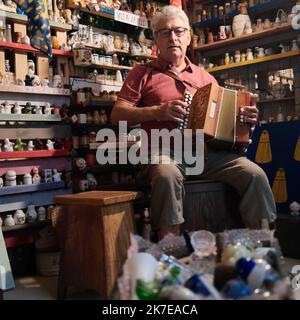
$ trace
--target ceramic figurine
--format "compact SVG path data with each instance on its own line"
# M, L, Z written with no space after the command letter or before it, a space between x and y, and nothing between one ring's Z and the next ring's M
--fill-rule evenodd
M4 141L4 151L8 152L9 151L13 151L14 142L13 144L13 142L9 142L11 141L7 138L5 138Z
M37 114L42 115L43 113L43 111L42 106L38 105L37 104L34 108L34 113Z
M8 214L4 220L4 225L7 226L14 226L15 224L15 222L11 214Z
M297 202L296 201L292 202L289 206L290 212L291 210L291 215L294 216L299 216L300 212L300 204Z
M15 186L17 185L16 180L16 172L13 170L8 170L5 175L5 186Z
M257 58L261 58L265 56L264 49L265 48L261 48L257 47L256 49L257 53Z
M38 221L42 221L46 220L46 208L42 206L40 206L37 210L37 219Z
M299 47L297 43L297 40L293 40L292 43L291 50L294 51L298 51L299 49Z
M23 44L30 45L30 39L28 35L26 34L27 35L23 35L25 36L21 38L21 43Z
M19 137L17 140L16 138L16 142L14 148L15 151L24 151L25 149L26 143L22 142L22 141Z
M239 14L235 16L234 15L232 28L234 36L235 37L239 37L245 34L250 34L252 33L252 29L250 17L248 16L247 9L248 3L245 1L238 5Z
M123 37L122 45L122 49L126 51L126 52L130 52L129 51L130 44L129 43L127 34L124 34Z
M55 88L62 88L63 86L62 79L60 75L57 74L53 76L53 83L52 87Z
M224 64L227 65L231 62L230 61L229 53L225 53L225 57Z
M1 189L4 185L4 182L2 177L0 177L0 187Z
M250 48L246 50L246 60L248 61L249 60L253 60L254 58L252 50Z
M35 209L35 206L33 205L28 205L26 213L26 216L28 223L34 223L36 221L37 217L37 213Z
M37 184L41 183L41 176L40 176L38 167L33 167L32 172L32 182L33 184Z
M31 185L32 183L32 178L31 174L27 173L28 174L24 174L23 179L23 184L26 185Z
M114 37L112 35L108 35L107 37L107 41L106 45L105 50L107 54L112 53L113 53L115 49L114 44Z
M15 102L14 108L13 111L14 114L22 114L22 110L25 108L22 106L20 106L18 102Z
M236 50L235 53L234 57L235 63L239 63L241 60L241 54L239 50Z
M50 103L47 102L44 109L44 114L47 115L51 115L52 114L52 110L55 109L51 107Z
M25 85L28 86L33 86L33 82L34 78L29 75L26 75L25 78Z
M86 176L88 183L89 188L91 188L96 187L98 183L97 182L96 178L95 177L92 173L87 173Z
M226 31L226 27L224 26L220 26L219 37L220 40L224 40L227 39Z
M61 107L59 105L55 104L53 106L53 114L55 115L59 115L60 113L60 111Z
M7 101L6 100L4 106L5 112L6 114L10 114L12 113L12 109L14 106Z
M98 110L95 110L93 114L93 120L94 124L100 124L100 115Z
M27 102L24 109L24 113L27 114L31 114L32 112L32 107L31 102Z
M47 150L54 150L54 142L49 139L48 139L46 144Z
M53 169L53 173L52 178L53 176L53 181L61 181L61 179L62 173L58 172L57 169Z
M23 210L19 209L20 210L16 210L13 216L14 221L16 225L20 225L25 224L26 218L25 214Z

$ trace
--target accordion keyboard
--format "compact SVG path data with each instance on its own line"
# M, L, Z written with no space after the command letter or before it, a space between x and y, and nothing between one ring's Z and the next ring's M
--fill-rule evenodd
M184 117L181 121L178 126L178 129L182 130L187 128L188 123L188 119L190 111L190 107L189 107L192 101L192 95L187 90L184 95L184 102L187 104L186 113Z

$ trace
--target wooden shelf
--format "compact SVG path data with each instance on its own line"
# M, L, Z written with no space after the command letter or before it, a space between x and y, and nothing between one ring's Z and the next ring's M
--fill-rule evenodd
M272 42L274 42L274 37L276 34L291 31L293 30L292 26L287 23L280 26L271 28L269 29L258 32L255 32L251 34L224 40L219 41L209 44L202 45L201 47L194 48L194 50L201 51L208 51L212 50L226 46L230 46L249 41L250 40L256 40L267 37L272 37Z
M16 93L25 94L49 95L66 96L70 96L70 90L68 89L59 88L41 87L42 86L36 87L28 86L8 85L0 85L0 92Z
M0 17L2 17L10 21L26 24L28 23L28 19L27 15L24 15L6 11L0 10ZM50 21L50 28L54 30L61 31L68 31L72 29L72 25L70 24L63 23L52 21Z
M273 61L286 58L300 55L300 50L295 50L297 51L291 51L284 53L277 54L254 59L252 60L226 65L214 67L205 70L211 73L225 70L229 70L234 68L243 67L254 64L262 63L270 61Z
M0 159L5 159L3 160L9 159L13 159L34 158L55 157L68 156L70 155L70 152L67 150L64 149L60 150L44 150L24 151L18 151L0 152Z
M274 103L288 101L294 101L295 99L295 97L287 97L283 98L277 99L261 100L256 103L263 104L270 103Z
M51 221L50 219L46 219L48 220L39 221L32 223L27 223L19 225L9 226L2 226L2 232L6 232L19 230L36 227L40 227L51 223Z
M52 182L35 184L27 185L21 185L5 187L0 188L0 196L5 195L16 194L32 192L41 191L53 190L62 188L66 187L64 181L58 181L56 182Z
M49 115L29 114L0 114L0 121L20 121L24 122L29 121L48 122L59 122L62 120L60 115L53 115L55 114Z
M0 41L0 47L13 50L20 51L32 52L34 53L45 54L39 50L35 48L30 45L18 43L10 42L6 42ZM52 53L54 56L58 56L73 57L73 55L72 51L66 51L62 50L52 49Z

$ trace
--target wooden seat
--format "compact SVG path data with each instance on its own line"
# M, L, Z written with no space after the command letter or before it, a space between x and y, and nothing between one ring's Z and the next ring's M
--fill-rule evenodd
M100 293L103 298L108 298L111 293L122 266L127 256L127 250L130 244L130 234L135 232L132 201L140 197L140 193L131 191L91 191L89 192L55 197L54 201L60 205L56 211L53 218L53 224L54 228L57 232L61 248L60 269L58 283L58 299L64 299L68 293L68 287L81 291L92 289Z

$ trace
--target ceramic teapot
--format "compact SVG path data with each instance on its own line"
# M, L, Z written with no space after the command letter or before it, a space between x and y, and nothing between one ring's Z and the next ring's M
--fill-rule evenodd
M35 206L31 204L27 206L26 216L28 223L32 223L36 221L37 217L37 213L35 209Z

